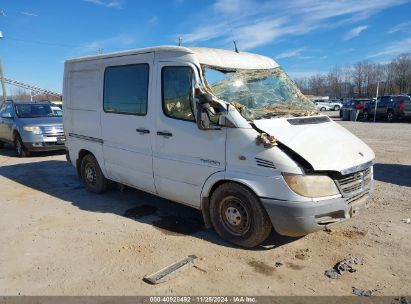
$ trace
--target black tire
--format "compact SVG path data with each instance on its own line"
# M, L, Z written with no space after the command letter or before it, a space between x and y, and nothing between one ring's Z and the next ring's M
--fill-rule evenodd
M0 141L0 148L1 150L4 146L4 142Z
M326 108L325 107L321 107L320 110L321 112L326 110Z
M388 122L393 122L397 119L396 118L394 111L390 110L387 112L387 116L386 118Z
M84 156L81 162L81 176L85 184L87 190L94 193L103 193L107 190L108 182L103 174L99 165L95 157L91 154L86 154L88 155Z
M218 187L211 196L210 205L210 213L211 221L215 230L221 238L227 241L243 247L250 248L254 247L262 243L270 234L272 230L272 225L268 216L260 201L249 189L242 185L236 183L228 182Z
M363 119L365 120L369 120L370 119L369 115L368 110L364 110L363 113Z
M26 157L30 156L30 151L25 147L19 134L15 135L13 143L14 143L14 148L17 156L20 157Z
M340 106L336 105L334 107L334 111L339 111L340 110Z

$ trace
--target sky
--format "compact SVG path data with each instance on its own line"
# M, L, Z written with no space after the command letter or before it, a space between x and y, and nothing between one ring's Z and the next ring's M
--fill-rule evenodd
M5 77L61 92L65 60L87 55L159 45L176 45L180 36L183 46L198 46L234 49L233 43L235 39L239 50L257 53L274 58L293 78L328 72L334 67L369 60L385 64L400 53L411 52L411 0L342 0L338 1L300 0L166 0L137 1L133 0L72 0L68 1L40 0L2 0L0 4L0 29L4 35L0 42L0 57L3 63Z

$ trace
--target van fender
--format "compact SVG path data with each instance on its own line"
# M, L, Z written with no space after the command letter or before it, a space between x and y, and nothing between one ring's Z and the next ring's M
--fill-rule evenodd
M202 188L200 200L200 206L202 213L204 222L206 228L210 228L212 226L209 212L209 208L211 192L217 184L221 184L227 182L235 182L243 185L247 187L252 191L258 196L260 196L258 189L258 183L251 180L243 177L239 177L237 172L236 174L224 171L220 171L214 173L208 177Z
M107 178L107 174L105 168L105 164L103 154L102 144L96 143L87 142L87 146L81 144L82 140L78 139L74 139L70 138L71 142L68 146L70 157L73 164L76 168L78 173L80 174L81 166L79 156L81 151L85 151L87 155L89 153L93 155L96 159L105 177Z

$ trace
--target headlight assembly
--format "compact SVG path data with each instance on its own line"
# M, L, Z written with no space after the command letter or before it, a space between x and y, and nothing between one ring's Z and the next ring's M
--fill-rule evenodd
M26 131L27 131L31 132L37 135L43 134L42 133L42 131L40 127L36 126L25 126L22 128Z
M302 175L287 173L282 173L284 179L289 187L296 193L303 196L312 198L317 197L322 197L336 195L340 193L334 181L330 177L323 175Z

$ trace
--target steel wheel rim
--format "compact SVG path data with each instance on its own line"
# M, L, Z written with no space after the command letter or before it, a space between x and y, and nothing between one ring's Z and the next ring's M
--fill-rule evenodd
M243 236L249 231L251 224L249 213L247 206L243 201L238 198L233 196L228 197L224 198L221 204L221 216L222 222L226 230L232 234L238 236Z
M87 164L84 171L84 176L87 183L91 185L95 185L96 184L97 176L96 169L93 165L89 164Z

